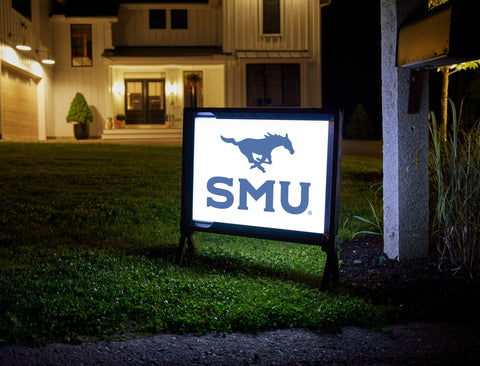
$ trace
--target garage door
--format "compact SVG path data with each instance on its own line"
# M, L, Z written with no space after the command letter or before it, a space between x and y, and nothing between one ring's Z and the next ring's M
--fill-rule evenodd
M2 138L7 139L38 139L37 91L37 83L29 76L2 64L1 83L1 108Z

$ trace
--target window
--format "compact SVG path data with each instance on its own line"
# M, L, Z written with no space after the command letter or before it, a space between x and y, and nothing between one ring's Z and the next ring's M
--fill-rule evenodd
M72 66L76 67L89 66L93 66L92 55L92 29L91 25L85 25L71 24L71 42L72 62Z
M188 15L187 10L183 9L172 9L171 12L171 29L188 29Z
M301 101L300 94L300 64L247 64L247 106L251 107L256 106L300 106Z
M166 10L162 9L151 9L149 12L149 19L150 29L166 29Z
M126 124L165 124L165 79L125 79L125 95L126 117Z
M30 20L32 20L31 6L31 0L12 0L12 8L14 9L21 14L26 18Z
M277 34L281 33L280 6L280 0L263 0L263 7L262 11L263 15L263 34Z

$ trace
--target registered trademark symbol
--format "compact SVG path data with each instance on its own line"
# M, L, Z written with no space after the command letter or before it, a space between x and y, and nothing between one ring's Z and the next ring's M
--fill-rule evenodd
M312 211L308 211L308 215L311 216L312 215Z

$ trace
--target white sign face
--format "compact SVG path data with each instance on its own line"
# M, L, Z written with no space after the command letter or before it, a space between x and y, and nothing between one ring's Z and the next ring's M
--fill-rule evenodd
M213 222L325 234L325 215L329 121L307 120L221 119L205 117L196 117L194 123L195 132L194 145L192 220L196 222L203 222L207 225Z

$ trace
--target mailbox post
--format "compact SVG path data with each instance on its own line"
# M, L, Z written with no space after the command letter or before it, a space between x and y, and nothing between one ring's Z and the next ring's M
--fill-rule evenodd
M428 252L428 194L429 190L428 179L428 74L424 71L419 71L419 93L418 113L408 115L408 107L410 83L410 69L397 68L397 37L400 26L415 7L425 2L421 0L414 1L400 0L381 0L382 88L383 145L383 158L384 180L383 186L384 202L384 250L389 258L400 260L426 256ZM418 164L412 167L418 154L422 149Z
M426 256L428 252L428 206L429 189L428 168L428 69L474 60L480 58L480 48L477 43L472 43L469 34L476 34L476 13L471 2L463 0L453 0L433 11L426 12L426 0L381 0L382 88L382 102L384 154L384 250L389 258L401 260ZM425 12L417 13L423 7Z

